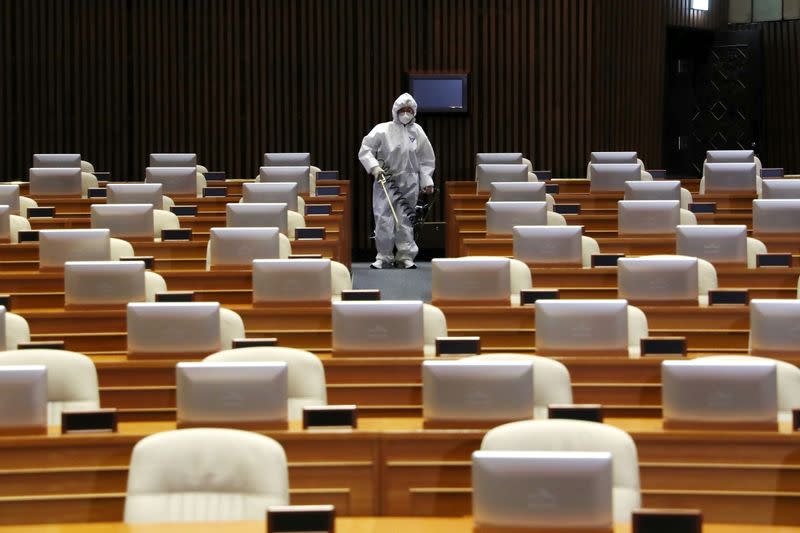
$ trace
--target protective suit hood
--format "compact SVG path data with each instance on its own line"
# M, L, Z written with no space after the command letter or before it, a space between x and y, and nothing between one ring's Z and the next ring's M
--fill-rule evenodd
M398 125L403 126L399 119L398 114L399 110L407 106L412 108L414 116L407 126L415 123L417 111L417 103L411 95L407 93L402 93L395 101L392 108L392 112L393 122Z

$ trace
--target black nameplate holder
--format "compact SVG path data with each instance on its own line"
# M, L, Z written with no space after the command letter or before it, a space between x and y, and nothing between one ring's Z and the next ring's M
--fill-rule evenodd
M795 432L796 431L800 430L800 409L793 409L792 412L792 419L793 423L792 428Z
M316 181L325 180L339 180L339 170L329 170L327 171L320 171L316 173Z
M187 229L181 228L179 229L163 229L161 235L162 241L191 241L192 237L192 229L188 228Z
M688 204L688 206L690 211L697 214L717 213L717 206L716 202L696 202Z
M316 189L316 196L337 196L340 194L341 188L338 186L317 186Z
M174 214L178 216L197 216L197 205L174 205L170 207L170 211Z
M169 291L167 292L162 292L156 293L155 298L155 302L194 302L194 291Z
M765 254L758 254L756 257L756 264L757 268L768 267L790 267L792 263L792 255L789 253L769 253Z
M464 336L462 337L437 337L435 343L437 357L448 356L464 356L477 355L481 353L480 336Z
M153 270L154 266L154 256L122 256L119 261L144 261L146 270Z
M295 228L295 239L298 240L308 239L311 240L320 240L325 239L326 235L326 228L322 227L306 227L302 228Z
M685 357L687 353L687 342L685 337L645 337L640 340L640 352L642 357Z
M5 308L5 310L10 312L12 309L12 302L11 298L12 298L10 294L0 294L0 306L6 307Z
M541 300L545 299L550 300L555 299L559 299L560 297L559 289L524 289L520 291L520 302L522 306L535 304L537 300Z
M335 529L335 509L333 505L311 505L307 506L272 506L267 508L267 533L295 533L299 532L334 533Z
M61 430L62 434L78 433L116 433L118 426L118 414L116 408L107 408L88 411L63 411L61 415Z
M545 185L545 190L547 194L556 195L554 194L559 194L560 187L559 184L553 184L549 183Z
M603 253L592 255L591 260L591 268L600 267L616 267L617 263L620 258L624 257L624 254L618 253Z
M97 172L92 172L93 175L98 178L98 181L114 181L114 180L111 176L111 172L105 172L95 171Z
M290 254L287 259L321 259L323 258L322 254Z
M749 292L745 289L732 290L728 289L713 289L709 291L709 305L749 305Z
M305 209L306 215L330 215L332 211L332 207L331 204L306 204Z
M581 213L581 204L554 204L553 209L554 212L564 215L577 215Z
M761 178L784 178L784 168L761 168Z
M39 230L23 230L18 232L18 240L20 243L27 242L39 242Z
M702 511L694 509L635 509L632 514L632 529L633 533L701 533L702 529Z
M303 429L318 427L349 427L355 429L357 428L357 409L356 405L328 405L324 406L309 406L303 408Z
M341 294L341 301L377 301L381 300L381 294L379 289L356 289L354 290L343 290Z
M534 175L536 176L538 181L548 181L552 179L552 171L550 170L533 170Z
M55 207L48 207L41 206L37 207L29 207L27 211L27 218L51 218L55 216L56 211Z
M227 197L227 187L204 187L202 191L203 197Z
M224 181L226 178L226 173L223 171L207 171L204 175L207 181Z
M548 407L548 419L566 419L588 421L602 423L603 419L602 406L599 404L550 404Z
M64 350L65 345L64 341L54 340L48 341L35 341L24 343L18 343L17 349L23 350L24 349L45 349Z
M274 337L263 337L259 338L245 338L233 339L232 344L232 348L264 347L273 347L278 346L278 339Z
M89 188L87 192L88 198L107 198L107 188L97 188Z
M667 179L667 171L663 169L647 169L646 172L648 172L652 176L654 180L657 179Z

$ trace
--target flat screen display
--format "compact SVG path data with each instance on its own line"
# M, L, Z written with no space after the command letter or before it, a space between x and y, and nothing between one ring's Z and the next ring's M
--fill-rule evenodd
M468 112L467 74L462 74L449 75L445 74L427 74L423 75L415 74L409 74L409 92L418 103L418 112L463 113Z

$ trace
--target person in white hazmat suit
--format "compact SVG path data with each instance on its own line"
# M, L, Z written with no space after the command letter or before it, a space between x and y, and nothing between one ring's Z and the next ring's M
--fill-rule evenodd
M396 265L403 268L416 268L414 260L419 249L414 241L412 218L420 190L430 194L433 190L433 175L435 168L435 155L428 137L415 120L418 105L410 94L404 92L394 103L392 109L392 121L378 124L364 137L359 153L359 159L366 171L375 177L372 196L375 225L376 259L370 268L381 269ZM391 206L383 187L378 180L386 174L386 187L393 202ZM395 224L392 206L400 223ZM402 199L394 197L398 192Z

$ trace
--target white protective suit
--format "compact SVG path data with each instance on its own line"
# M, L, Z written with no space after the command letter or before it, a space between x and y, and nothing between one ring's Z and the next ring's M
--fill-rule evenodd
M396 227L385 193L376 179L373 185L373 209L375 221L376 260L389 265L395 260L399 263L412 263L418 251L413 234L413 224L408 215L414 212L420 190L433 185L433 173L435 169L435 155L427 135L414 119L404 126L399 120L398 111L405 107L410 107L416 117L417 104L411 95L404 93L394 103L392 109L392 121L378 124L364 137L359 153L359 158L366 171L371 173L375 167L380 166L389 174L386 185L391 195L393 186L400 192L406 206L410 206L411 213L395 200L394 205L400 224ZM397 249L396 257L393 253L395 245Z

